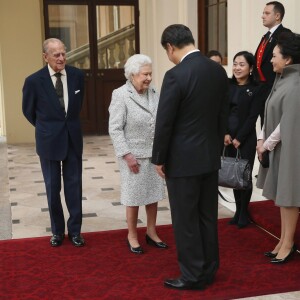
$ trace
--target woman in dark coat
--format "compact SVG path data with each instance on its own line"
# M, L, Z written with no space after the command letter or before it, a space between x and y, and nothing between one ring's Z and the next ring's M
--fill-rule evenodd
M227 156L235 157L238 149L240 150L241 158L248 159L251 166L253 168L256 150L256 123L260 110L260 101L257 95L259 91L258 76L257 70L255 64L255 59L252 54L246 51L241 51L234 56L233 63L233 75L231 80L230 78L230 109L227 132L224 139L224 144L226 147ZM250 201L252 193L252 185L250 189L244 190L233 190L236 206L236 211L234 217L230 220L229 224L236 225L240 228L246 227L249 223L248 205Z

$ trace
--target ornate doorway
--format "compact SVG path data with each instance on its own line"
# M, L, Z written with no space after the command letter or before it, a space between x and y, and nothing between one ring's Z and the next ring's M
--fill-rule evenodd
M45 34L46 38L55 37L61 39L67 47L67 63L83 70L85 74L85 99L81 115L82 126L84 134L108 134L108 107L110 103L112 90L124 84L125 80L123 67L128 57L139 52L139 17L138 1L132 0L63 0L44 0Z

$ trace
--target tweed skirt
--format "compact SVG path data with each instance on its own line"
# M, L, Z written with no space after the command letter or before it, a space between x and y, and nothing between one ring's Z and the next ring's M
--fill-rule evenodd
M139 173L135 174L131 172L125 160L119 157L119 164L121 184L121 197L120 201L122 205L129 206L140 206L149 204L157 202L165 198L165 191L164 180L156 173L155 166L151 163L150 158L145 158L137 159L140 165Z

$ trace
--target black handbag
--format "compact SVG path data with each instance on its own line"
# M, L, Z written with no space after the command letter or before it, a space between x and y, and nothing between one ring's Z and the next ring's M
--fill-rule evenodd
M259 160L260 163L263 168L269 168L269 152L268 150L264 152L263 152L262 156L262 160Z
M248 189L252 187L251 168L249 161L241 158L240 150L237 149L236 157L229 157L225 156L225 146L223 150L223 154L221 157L221 169L219 170L218 183L219 186L239 190L243 190Z

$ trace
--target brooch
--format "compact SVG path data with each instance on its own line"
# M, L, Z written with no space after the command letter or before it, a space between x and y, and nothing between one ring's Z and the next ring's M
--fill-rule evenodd
M246 91L249 96L252 96L253 93L248 89Z

